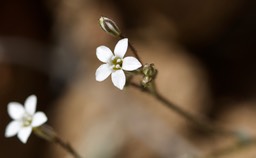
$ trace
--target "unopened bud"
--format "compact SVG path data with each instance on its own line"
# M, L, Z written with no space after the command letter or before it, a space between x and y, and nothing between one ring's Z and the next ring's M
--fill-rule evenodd
M157 74L157 70L155 69L154 64L145 64L143 67L142 71L143 75L144 75L142 80L141 83L144 87L148 87L152 81L153 80L154 80Z
M149 76L150 77L155 78L156 74L157 74L157 70L155 69L154 64L145 64L142 71L145 76Z
M152 78L148 76L144 76L141 82L144 87L147 87L148 85L152 80Z
M99 20L99 23L102 29L106 32L116 37L120 37L121 33L120 29L118 27L114 21L110 19L105 17L101 17Z

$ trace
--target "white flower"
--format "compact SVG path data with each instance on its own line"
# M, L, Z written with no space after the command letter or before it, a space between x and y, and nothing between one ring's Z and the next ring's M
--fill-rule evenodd
M134 57L127 57L123 58L128 48L128 39L126 38L121 40L116 44L114 51L114 55L112 52L108 47L104 46L100 46L96 49L96 53L97 57L100 61L104 62L96 71L96 79L97 81L101 81L105 80L111 73L111 78L114 85L118 88L122 90L123 89L126 82L126 78L125 74L123 70L128 71L132 71L137 69L143 65Z
M17 135L21 142L26 143L34 127L37 127L43 124L47 121L47 119L46 115L42 112L35 112L36 110L37 99L35 95L30 95L26 100L24 104L24 108L20 103L14 102L10 102L8 105L8 113L13 120L13 121L8 124L6 128L5 135L5 137L11 137Z

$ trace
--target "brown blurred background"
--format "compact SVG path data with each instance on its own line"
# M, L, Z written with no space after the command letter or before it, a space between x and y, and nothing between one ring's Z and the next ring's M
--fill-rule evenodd
M159 71L157 82L160 92L175 103L198 117L229 129L241 131L247 136L256 136L256 70L255 54L256 18L256 2L252 0L160 0L156 1L136 0L37 0L1 0L0 5L0 102L0 158L8 158L17 157L26 158L61 158L71 156L57 146L44 141L32 135L26 145L22 144L16 137L8 139L4 137L4 130L10 120L6 109L8 102L13 101L24 103L25 98L31 94L36 94L38 98L38 109L44 111L49 117L49 123L64 138L70 142L84 156L90 158L187 158L201 156L232 143L234 139L219 137L211 137L194 130L185 120L149 96L129 87L122 91L117 90L109 79L101 83L95 81L95 70L101 63L96 59L95 50L99 45L105 45L113 49L117 40L103 32L98 25L99 16L106 16L115 20L123 32L136 47L141 57L145 63L154 63ZM234 158L256 157L255 146L239 152L221 156Z

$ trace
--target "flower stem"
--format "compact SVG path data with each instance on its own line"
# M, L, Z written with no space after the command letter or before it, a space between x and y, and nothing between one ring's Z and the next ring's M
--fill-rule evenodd
M153 81L150 86L145 88L143 86L133 82L130 82L129 85L133 86L133 87L141 90L151 95L160 102L162 103L187 120L191 122L195 125L200 129L205 132L214 133L219 133L225 135L231 135L236 136L237 134L236 132L230 131L226 131L228 130L218 128L214 126L210 125L206 122L198 119L191 114L173 103L160 94L156 88L155 84Z
M138 59L141 64L143 64L142 61L139 56L136 49L135 48L130 41L128 41L128 45L131 50L136 58ZM119 39L126 38L126 37L121 34L119 37L121 38Z
M74 158L82 158L74 149L69 143L63 141L61 138L57 137L56 137L54 142L59 145L65 150L72 155L73 155Z
M64 141L64 140L57 136L57 135L53 129L51 127L47 125L43 125L41 126L33 129L33 131L34 133L41 138L46 140L50 142L56 143L57 144L65 150L75 158L82 158L74 148L68 143Z
M256 138L250 138L249 140L245 141L239 141L231 145L221 149L219 149L203 157L204 158L215 158L222 157L226 155L233 154L231 153L237 152L244 149L248 147L255 146L256 144Z

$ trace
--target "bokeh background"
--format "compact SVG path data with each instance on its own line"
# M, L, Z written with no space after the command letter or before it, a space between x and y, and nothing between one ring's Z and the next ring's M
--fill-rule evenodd
M230 145L235 142L234 138L219 136L206 135L195 129L183 118L149 96L131 87L127 87L124 91L120 91L114 87L109 79L101 83L95 81L95 70L101 63L96 59L95 48L101 45L105 45L113 49L118 40L103 32L98 25L99 16L106 16L116 21L123 32L136 47L141 57L145 63L154 63L159 71L157 82L160 92L176 104L198 117L225 128L238 131L245 137L256 136L256 52L256 2L252 0L152 0L38 0L1 0L0 5L0 134L0 158L71 158L71 156L58 146L44 141L32 135L26 145L22 144L16 137L7 139L4 135L5 128L10 119L7 113L7 104L11 101L23 102L30 94L36 94L38 98L38 110L43 110L48 116L49 120L48 124L52 126L60 136L71 143L84 157L93 158L182 158L203 157L212 152ZM225 154L218 157L233 158L251 158L256 157L256 147L251 146L240 151Z

